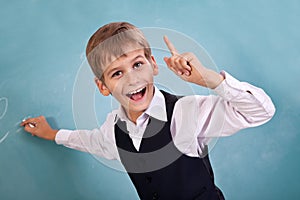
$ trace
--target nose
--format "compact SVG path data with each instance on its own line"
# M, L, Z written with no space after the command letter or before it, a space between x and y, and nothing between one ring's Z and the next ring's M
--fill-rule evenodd
M126 75L127 75L127 83L130 85L134 85L138 83L139 83L139 76L135 70L133 70L129 71Z

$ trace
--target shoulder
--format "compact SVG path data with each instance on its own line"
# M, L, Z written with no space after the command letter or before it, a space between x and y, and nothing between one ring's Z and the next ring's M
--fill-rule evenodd
M114 131L114 126L116 123L118 116L118 111L116 110L111 111L113 112L108 113L105 120L101 126L101 128L100 126L101 131L105 136L110 137L114 134L112 134Z
M160 90L160 91L163 95L164 96L167 103L172 102L176 102L178 104L186 104L194 102L209 101L211 101L218 100L220 97L216 95L181 95L172 94L163 90Z
M106 158L109 159L119 159L117 151L116 143L115 138L115 133L114 135L115 130L115 126L117 119L118 116L116 111L115 110L107 114L106 119L100 128L102 136L99 137L101 137L103 142L99 144L101 144L102 148L104 148L106 153Z
M220 101L222 99L218 96L214 95L190 95L188 96L183 96L179 98L174 107L174 111L176 112L176 111L180 110L180 112L195 112L197 113L201 111L199 109L203 110L207 110L209 108L213 107L216 103Z
M183 96L181 96L175 95L170 93L163 90L160 90L160 91L163 95L165 99L166 103L170 103L175 102Z
M216 95L189 95L187 96L179 96L179 98L177 102L177 103L182 104L187 104L195 102L199 102L197 103L208 101L214 101L219 99L220 97Z

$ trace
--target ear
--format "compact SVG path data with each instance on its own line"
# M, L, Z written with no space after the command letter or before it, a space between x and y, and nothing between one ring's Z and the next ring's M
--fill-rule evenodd
M106 86L103 81L102 81L96 77L94 78L96 79L94 79L97 86L100 92L103 96L108 96L110 95L110 91Z
M158 66L155 59L153 55L151 55L151 59L154 73L154 75L158 75L159 72L158 67Z

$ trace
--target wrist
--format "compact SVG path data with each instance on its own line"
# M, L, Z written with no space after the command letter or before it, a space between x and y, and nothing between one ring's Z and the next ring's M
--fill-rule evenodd
M53 141L55 141L56 133L57 135L58 130L51 129L48 133L46 138L45 139Z
M212 70L208 70L207 77L210 77L206 80L207 84L206 82L208 88L213 89L214 89L219 86L224 79L225 79L223 75Z

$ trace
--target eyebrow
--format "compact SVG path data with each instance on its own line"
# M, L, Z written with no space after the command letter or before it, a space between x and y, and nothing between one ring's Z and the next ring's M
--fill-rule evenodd
M140 54L138 55L134 58L131 60L131 62L137 59L138 58L142 57L143 59L144 57L144 56ZM126 53L121 56L122 57L128 57L128 55Z

